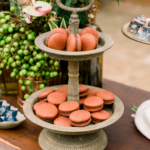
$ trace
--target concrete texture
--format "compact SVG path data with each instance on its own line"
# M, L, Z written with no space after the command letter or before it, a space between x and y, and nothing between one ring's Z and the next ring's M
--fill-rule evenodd
M148 17L150 17L149 11L150 3L148 0L139 1L141 0L120 0L120 6L118 6L117 2L114 0L103 0L100 5L100 10L97 15L96 19L96 23L102 28L103 32L108 34L114 39L115 43L115 45L108 51L104 53L104 60L103 77L108 79L141 89L148 91L150 91L150 46L145 44L139 43L130 39L129 39L122 34L121 29L123 25L132 20L135 16L142 15L142 14Z

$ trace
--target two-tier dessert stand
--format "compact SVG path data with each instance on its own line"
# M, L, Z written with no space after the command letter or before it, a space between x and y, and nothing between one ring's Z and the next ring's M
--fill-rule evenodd
M108 126L112 124L118 120L123 114L124 108L122 101L115 95L115 99L114 104L104 108L106 110L112 115L109 119L98 124L90 124L84 127L68 127L58 126L51 123L53 122L47 122L43 121L36 116L33 111L33 106L38 100L38 94L46 89L43 89L32 94L25 102L23 109L25 114L29 120L38 125L44 128L40 134L39 139L39 143L40 147L44 150L102 150L106 148L107 142L107 137L103 129L103 128ZM79 73L79 61L85 60L89 60L93 58L101 55L107 50L112 47L114 43L113 39L109 35L99 32L99 40L97 49L89 51L74 52L62 51L57 50L49 48L45 46L45 41L46 37L51 33L49 32L42 34L36 38L35 43L39 48L45 52L50 56L61 60L65 60L69 61L68 70L69 70L68 77L69 75L68 88L68 101L75 101L79 102L79 79L78 81ZM77 12L82 12L87 10L91 8L95 0L90 0L89 6L82 8L72 8L64 6L61 2L61 0L56 0L59 7L68 11L72 12L69 23L70 25L70 34L75 34L79 33L79 20ZM63 85L59 86L55 86L49 87L56 90ZM96 88L92 86L88 86L88 89ZM102 90L98 88L97 89Z

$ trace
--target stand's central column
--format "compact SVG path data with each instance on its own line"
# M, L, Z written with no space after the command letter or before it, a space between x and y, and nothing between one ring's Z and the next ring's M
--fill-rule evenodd
M69 61L68 64L68 69L69 73L68 74L69 78L68 85L68 101L75 101L79 103L79 62L77 61Z

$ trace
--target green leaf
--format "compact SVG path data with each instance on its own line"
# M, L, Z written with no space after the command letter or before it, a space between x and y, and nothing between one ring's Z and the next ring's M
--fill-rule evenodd
M119 6L119 0L116 0L118 3Z
M82 13L78 13L80 21L80 24L84 25L85 23L86 25L87 20L87 16L85 12L80 12Z
M63 18L60 25L61 28L67 29L66 23L64 18Z
M50 19L48 23L48 24L50 28L50 30L52 30L56 28L58 28L58 23L59 21L55 19Z
M71 3L71 4L75 4L79 1L77 0L72 0Z
M71 3L72 0L67 0L65 4L65 6L66 6L70 7Z
M138 107L137 107L133 105L132 107L131 105L131 110L135 112L137 111Z

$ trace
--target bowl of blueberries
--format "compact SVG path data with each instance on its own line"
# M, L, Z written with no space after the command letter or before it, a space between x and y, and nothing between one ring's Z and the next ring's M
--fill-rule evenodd
M25 116L18 111L18 109L12 106L8 103L7 102L6 100L0 100L0 129L9 129L14 128L21 124L22 123L26 120Z

